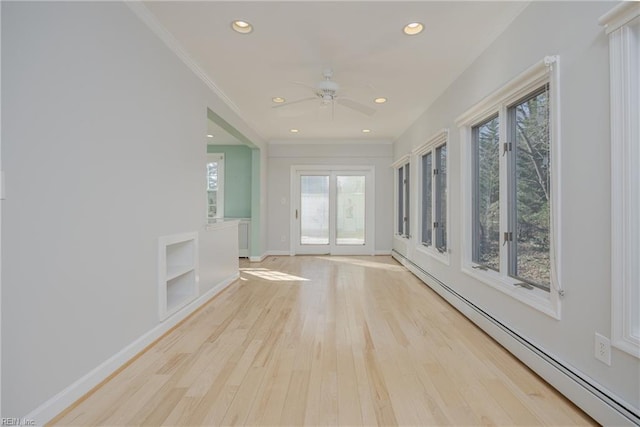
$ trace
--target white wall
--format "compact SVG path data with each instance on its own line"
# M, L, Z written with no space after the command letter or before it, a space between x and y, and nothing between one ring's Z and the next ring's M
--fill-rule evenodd
M333 142L290 144L284 143L270 144L268 154L268 168L267 233L268 251L278 253L290 253L290 220L291 216L290 199L290 178L292 165L373 165L375 169L375 251L389 253L392 245L393 178L390 166L392 162L392 145L388 143L366 143L360 142L339 144Z
M400 158L442 128L450 128L449 152L450 158L450 225L451 265L447 266L417 253L409 255L413 260L456 291L570 367L585 374L636 408L640 408L640 361L626 353L613 349L611 367L594 359L594 332L609 336L611 328L610 249L610 200L609 75L608 40L597 19L616 4L608 2L533 2L512 24L444 93L399 139L395 146L394 158ZM560 54L561 154L561 240L562 284L567 294L562 301L562 321L557 321L461 273L461 205L460 134L454 123L456 117L545 56ZM404 254L411 253L400 240L394 238L394 248Z
M237 221L231 221L209 225L206 230L199 231L199 282L200 294L204 294L210 291L221 283L227 283L230 278L238 275L239 267L238 226Z
M2 169L6 172L8 197L2 205L2 416L22 417L158 325L157 304L157 240L159 236L202 230L205 220L203 167L206 153L207 106L249 135L246 125L123 4L110 2L2 3Z

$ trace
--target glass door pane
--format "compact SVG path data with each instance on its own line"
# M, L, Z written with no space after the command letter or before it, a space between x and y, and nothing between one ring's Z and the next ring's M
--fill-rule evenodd
M337 206L336 245L365 245L365 176L336 176L337 196Z
M329 245L329 176L308 176L302 175L300 178L300 213L301 217L300 226L300 244L305 245Z

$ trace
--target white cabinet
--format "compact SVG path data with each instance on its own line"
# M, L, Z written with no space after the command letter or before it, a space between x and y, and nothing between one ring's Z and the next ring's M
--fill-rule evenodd
M164 320L199 296L198 275L198 233L185 233L180 235L163 236L159 238L158 252L159 258L158 266L159 304L159 320Z

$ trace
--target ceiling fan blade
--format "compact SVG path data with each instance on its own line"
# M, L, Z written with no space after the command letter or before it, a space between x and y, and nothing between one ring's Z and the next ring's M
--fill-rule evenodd
M294 101L284 103L272 106L272 108L279 108L289 106L295 104L313 100L315 100L318 98L316 97L308 97L310 98L306 98Z
M315 87L307 83L299 81L292 81L291 83L301 86L302 86L311 90L315 93L318 90Z
M353 100L346 98L339 98L335 101L339 104L357 111L368 116L371 116L377 111L373 108L365 105Z

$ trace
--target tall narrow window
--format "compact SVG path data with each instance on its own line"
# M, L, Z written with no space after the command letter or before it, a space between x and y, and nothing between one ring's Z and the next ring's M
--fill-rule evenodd
M410 163L405 163L397 168L397 203L398 201L397 210L397 234L406 237L410 237L410 214L409 216L410 208Z
M207 178L207 220L213 220L224 217L224 154L214 153L209 153L207 156L206 172Z
M432 244L433 217L432 212L432 197L433 191L432 186L433 166L433 154L429 152L422 156L422 174L423 178L422 185L422 244L426 246L431 246Z
M514 142L507 146L509 153L508 159L509 215L509 275L546 290L550 287L550 165L548 85L544 86L508 108L508 130L509 140Z
M499 163L500 157L499 134L499 118L495 116L472 128L473 160L473 224L472 261L480 266L494 270L499 272L500 266L500 178Z
M404 210L404 223L405 221L404 235L409 238L411 233L410 230L410 170L410 164L408 163L404 166L405 172L404 199L405 203Z
M436 249L440 252L445 252L447 245L446 225L447 209L447 187L446 183L447 167L447 148L445 144L436 148L435 189L435 225L434 227L436 235Z
M397 191L398 196L397 217L397 232L400 236L404 234L404 184L404 166L397 169L398 178L397 182L398 186Z
M439 132L431 138L422 146L415 150L421 168L419 172L421 188L419 192L421 199L419 204L420 210L420 225L421 248L431 255L443 254L447 252L447 218L448 214L447 193L447 149L448 129Z

